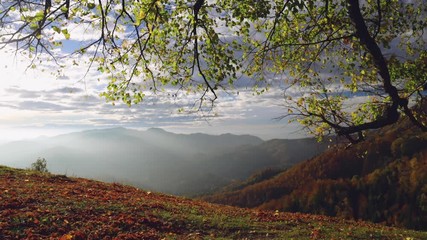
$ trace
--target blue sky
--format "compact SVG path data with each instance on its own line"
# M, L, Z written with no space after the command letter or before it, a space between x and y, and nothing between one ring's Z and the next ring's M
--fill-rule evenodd
M212 134L230 133L241 134L254 134L264 139L279 138L291 138L300 137L304 134L296 124L290 124L285 120L280 121L273 119L281 116L286 110L283 104L283 90L279 88L273 88L263 95L256 96L251 89L240 88L239 92L219 93L219 98L216 102L216 106L211 112L178 113L179 108L193 105L201 95L188 95L182 94L175 98L170 97L167 92L155 94L148 94L143 104L135 105L130 108L122 104L111 105L98 95L105 89L108 79L95 70L90 70L84 79L87 66L72 66L69 62L73 59L65 59L68 68L58 77L53 74L59 67L51 62L45 61L35 69L26 69L29 63L25 56L14 55L1 50L0 55L0 71L1 75L0 92L0 131L4 134L0 135L0 142L22 139L32 138L43 135L50 136L63 133L98 128L123 127L141 129L146 129L152 127L159 127L173 132L182 133L202 132Z

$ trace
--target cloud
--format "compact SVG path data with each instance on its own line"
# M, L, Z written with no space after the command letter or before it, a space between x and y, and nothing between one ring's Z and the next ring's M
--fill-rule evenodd
M79 93L83 92L83 89L75 87L63 87L49 91L50 92L55 93L66 94L70 94Z
M19 94L18 95L18 97L21 98L29 98L33 99L38 98L41 96L40 92L36 91L32 91L24 89L22 89L15 87L11 87L13 88L8 88L5 90L9 93Z
M48 102L38 101L23 101L18 104L18 108L22 110L42 111L52 111L59 112L65 110L70 109L70 108L66 106Z
M63 96L67 94L73 94L80 93L84 92L84 90L80 88L74 87L66 87L68 86L46 90L30 90L21 88L17 86L12 87L4 89L10 94L17 94L21 98L30 98L49 97L55 95L59 95Z
M143 103L130 107L117 101L114 107L111 103L107 103L99 95L105 88L108 81L107 76L93 69L87 69L88 56L75 55L70 59L59 59L59 64L66 66L58 76L56 72L61 68L56 64L47 60L43 62L43 66L24 72L28 60L23 57L17 57L15 65L5 59L11 58L0 52L0 72L9 78L1 79L0 90L0 106L2 113L0 120L0 128L36 128L38 133L43 129L50 132L54 129L67 129L74 131L82 129L102 128L118 126L136 128L159 127L178 132L205 132L213 134L219 133L257 134L265 138L280 137L285 137L289 129L280 129L287 123L274 121L273 118L280 116L283 110L280 104L283 97L283 87L273 87L265 93L259 96L253 93L251 87L247 88L248 84L254 84L253 79L242 77L235 89L228 92L222 92L218 89L218 97L212 110L208 103L202 112L197 110L202 93L186 93L175 89L169 86L157 93L146 91L146 97ZM184 113L179 113L179 108L184 108ZM73 65L73 59L81 65Z

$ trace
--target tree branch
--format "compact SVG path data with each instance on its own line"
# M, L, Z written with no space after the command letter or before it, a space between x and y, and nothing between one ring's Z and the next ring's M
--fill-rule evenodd
M209 82L204 73L201 66L200 61L200 57L198 47L198 39L197 28L199 24L199 21L198 14L200 10L204 3L204 0L197 0L194 6L193 5L194 21L193 30L193 34L195 38L194 47L194 54L195 64L197 65L198 71L202 77L206 85L206 90L204 94L202 95L201 100L201 104L203 101L203 99L207 91L209 91L214 95L214 99L212 99L212 102L217 99L217 96L215 91Z

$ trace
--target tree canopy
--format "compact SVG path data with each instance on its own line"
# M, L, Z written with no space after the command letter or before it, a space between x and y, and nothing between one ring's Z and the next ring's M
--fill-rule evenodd
M427 121L425 109L415 109L410 106L423 106L427 84L427 19L427 6L423 0L282 0L199 0L195 1L179 0L85 0L81 1L63 0L0 1L0 48L5 49L12 45L17 52L29 52L35 66L49 56L54 60L58 57L55 49L68 45L73 40L72 29L78 27L86 28L94 36L88 40L81 41L79 47L73 50L73 54L85 54L90 56L87 67L94 67L109 76L109 84L102 95L109 101L122 101L128 105L137 104L143 101L146 91L158 92L168 87L188 93L200 92L200 108L205 104L214 104L218 91L236 89L236 81L241 78L251 78L250 84L256 94L278 85L285 86L284 101L289 111L283 115L299 122L318 138L328 134L338 134L346 137L352 142L363 140L365 130L380 128L396 122L403 113L416 125L426 132Z

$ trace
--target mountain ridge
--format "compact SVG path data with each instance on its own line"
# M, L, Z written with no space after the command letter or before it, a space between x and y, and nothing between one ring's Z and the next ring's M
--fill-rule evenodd
M23 168L28 167L39 157L45 158L48 163L48 167L51 172L59 174L67 173L78 176L109 181L116 181L131 182L135 185L154 190L172 194L192 196L209 193L226 185L235 180L241 180L260 170L271 167L284 168L303 160L308 156L319 153L322 148L314 147L318 144L313 140L295 140L283 141L275 140L273 146L269 146L269 141L264 141L256 136L227 134L213 135L200 133L194 134L176 134L160 129L150 129L143 131L121 128L110 128L108 129L97 129L59 135L41 140L15 142L0 146L0 164ZM303 146L306 150L303 155L292 157L286 155L295 155L294 149L301 149ZM278 148L289 149L284 151ZM289 144L294 146L284 147ZM276 152L282 153L277 156Z

